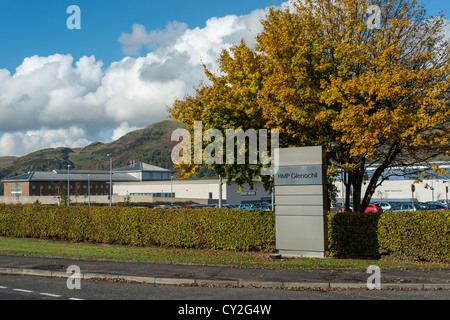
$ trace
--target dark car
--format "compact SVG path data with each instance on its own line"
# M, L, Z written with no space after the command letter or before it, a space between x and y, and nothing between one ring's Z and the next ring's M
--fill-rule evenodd
M430 211L437 210L446 210L446 207L442 205L435 203L426 203L421 205L423 209L421 210L426 210Z
M439 202L438 200L439 204L444 206L448 209L450 209L450 201L444 200L439 200Z

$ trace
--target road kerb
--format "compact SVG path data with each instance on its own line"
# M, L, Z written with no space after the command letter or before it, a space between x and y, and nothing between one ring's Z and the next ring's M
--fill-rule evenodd
M363 283L330 283L330 288L337 289L341 288L342 289L367 289L367 284Z
M155 278L153 277L149 277L131 276L120 276L120 279L127 281L150 284L155 284Z
M94 279L119 279L133 282L164 285L193 285L191 284L218 286L224 285L237 286L249 286L271 288L296 288L313 289L317 288L322 289L367 289L367 285L363 283L340 283L318 282L280 282L274 281L270 282L262 282L246 280L226 280L204 279L189 279L175 278L153 277L134 276L128 275L118 275L95 273L81 273L80 277L85 280ZM397 289L414 290L450 290L450 284L438 283L381 283L381 290ZM54 271L4 267L0 269L0 274L22 275L48 277L67 278L73 274L60 271Z
M158 277L154 279L154 284L167 285L182 285L195 284L196 281L194 279L190 279L170 278L160 278Z
M226 285L237 286L239 285L239 281L237 280L223 280L205 279L196 279L195 282L196 284L203 285Z
M283 286L283 282L263 282L253 281L243 280L239 280L238 282L239 286L249 286L265 288L282 288Z
M288 288L317 288L326 289L330 288L330 284L327 282L283 282L283 287Z
M450 290L450 283L444 284L438 284L428 283L430 284L425 284L423 285L425 290L440 290L438 289L446 290Z
M384 283L386 284L381 284L381 289L409 289L420 290L424 290L424 284L418 283Z

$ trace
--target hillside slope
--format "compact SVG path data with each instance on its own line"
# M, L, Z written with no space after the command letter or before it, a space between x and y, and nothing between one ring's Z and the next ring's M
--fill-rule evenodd
M129 164L131 160L138 162L144 162L169 169L173 169L171 158L172 149L176 143L171 141L172 132L178 128L184 128L183 124L175 121L168 120L153 124L143 129L130 132L116 141L109 143L93 143L83 148L61 148L40 150L21 157L0 157L0 179L2 179L31 171L50 171L56 169L66 169L69 163L73 169L109 170L109 159L106 154L113 153L113 167L118 168Z

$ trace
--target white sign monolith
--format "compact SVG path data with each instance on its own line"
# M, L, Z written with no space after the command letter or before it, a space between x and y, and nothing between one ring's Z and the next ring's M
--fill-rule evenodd
M327 249L327 211L326 207L327 199L326 166L325 158L322 147L306 147L300 148L275 149L275 161L276 165L274 174L275 186L276 220L276 248L282 256L305 257L312 257L323 258Z

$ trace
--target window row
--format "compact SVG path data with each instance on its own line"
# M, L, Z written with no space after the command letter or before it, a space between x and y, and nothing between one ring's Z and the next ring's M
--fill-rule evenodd
M104 189L109 189L109 185L90 185L91 189L101 189L106 188ZM47 185L47 190L51 190L52 188L52 186L51 185ZM36 185L32 185L32 189L35 190L36 190L37 186ZM86 185L82 185L83 189L87 189L89 187ZM45 186L41 185L39 187L40 190L43 190ZM66 190L67 186L63 184L62 188ZM74 189L74 185L70 185L70 189ZM18 186L16 185L12 185L11 187L11 191L13 191L13 186ZM56 189L61 188L57 186L56 186L54 188ZM17 185L21 187L23 186L19 185Z

